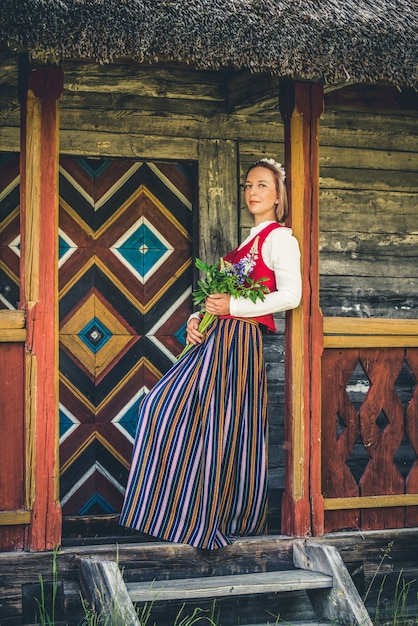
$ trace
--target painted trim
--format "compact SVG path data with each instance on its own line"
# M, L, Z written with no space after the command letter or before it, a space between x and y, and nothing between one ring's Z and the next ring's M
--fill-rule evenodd
M18 510L19 511L4 512L0 512L0 526L25 525L31 524L32 519L32 515L30 511Z
M328 511L344 510L361 509L380 508L406 506L418 506L418 494L401 494L399 495L391 495L369 496L360 497L338 498L324 498L324 509Z

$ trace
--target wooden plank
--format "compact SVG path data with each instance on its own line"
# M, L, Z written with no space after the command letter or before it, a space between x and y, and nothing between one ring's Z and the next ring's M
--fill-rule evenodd
M416 172L418 169L418 154L414 152L402 151L395 152L386 150L358 149L354 147L345 146L344 151L338 146L322 146L320 154L320 166L326 166L330 164L337 165L341 168L351 168L373 170L389 170L396 171L401 170L407 172Z
M135 94L157 98L225 101L226 95L225 85L226 73L213 71L199 71L195 69L141 65L137 63L115 62L105 66L94 63L68 60L63 62L63 67L65 78L64 89L69 92L118 93Z
M381 508L407 506L418 506L418 494L399 494L397 495L387 495L369 496L338 498L324 498L324 509L328 511Z
M323 323L324 334L331 334L362 335L369 335L410 336L418 334L418 320L408 319L383 319L371 318L367 319L347 317L324 317Z
M314 572L309 572L298 570L268 572L226 576L219 576L161 581L151 581L139 583L126 583L130 598L134 602L163 601L174 600L227 597L293 591L303 589L318 589L332 587L332 580L330 576Z
M237 164L237 158L235 142L222 140L213 140L211 141L200 141L198 158L199 166L199 249L198 256L206 262L213 263L238 244L238 235L237 186L236 182Z
M4 330L0 330L0 343L7 343L14 342L21 343L26 341L26 329L6 329Z
M25 508L24 478L25 468L24 462L25 446L24 399L24 346L17 344L0 344L0 387L1 391L0 398L1 431L0 446L0 509L9 512Z
M140 622L128 593L123 579L116 562L109 561L90 558L82 558L79 560L80 572L80 580L82 585L83 593L93 607L96 614L104 623L121 624L128 626L140 626Z
M374 626L367 611L338 551L332 546L310 542L294 541L294 566L325 573L333 578L333 587L331 591L318 590L308 594L319 618L324 618L348 624L355 622L358 626Z
M407 336L399 335L381 335L371 336L361 335L339 336L332 336L328 335L323 337L323 344L324 348L346 348L346 349L359 347L364 348L411 347L418 347L418 336L416 335Z
M0 526L23 525L27 525L31 523L32 516L30 511L20 510L14 511L0 511Z
M62 152L68 155L101 156L105 157L120 156L153 160L165 159L186 160L197 160L197 140L178 137L163 137L143 135L129 135L129 137L122 133L86 132L76 132L63 129L60 134L60 147Z
M336 110L344 110L362 112L379 111L385 114L394 111L415 112L417 109L417 95L416 91L411 89L399 90L392 86L381 86L360 84L346 85L341 89L337 89L327 93L326 102L326 107Z
M25 325L25 311L5 310L0 310L0 332L4 329L24 329Z

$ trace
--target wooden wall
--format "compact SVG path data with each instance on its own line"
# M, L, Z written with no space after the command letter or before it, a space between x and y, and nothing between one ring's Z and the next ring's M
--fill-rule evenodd
M417 319L418 299L418 101L417 95L400 93L395 89L372 88L353 86L326 95L324 112L320 130L320 268L321 280L320 303L324 316L375 317Z

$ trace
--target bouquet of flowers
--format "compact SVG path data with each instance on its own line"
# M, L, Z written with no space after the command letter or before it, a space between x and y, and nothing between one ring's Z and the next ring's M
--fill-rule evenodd
M204 333L215 320L217 316L209 313L205 311L205 300L210 294L219 293L225 293L235 297L239 297L250 298L254 303L258 299L263 301L266 293L270 290L263 283L268 279L262 278L255 280L251 279L250 275L255 264L255 260L251 254L242 258L235 264L229 262L221 258L220 262L212 265L202 262L198 257L195 262L196 266L204 275L203 279L198 280L198 289L192 293L193 301L195 305L200 305L201 312L203 315L198 328L200 332ZM179 357L180 359L192 346L192 344L187 344L183 350Z

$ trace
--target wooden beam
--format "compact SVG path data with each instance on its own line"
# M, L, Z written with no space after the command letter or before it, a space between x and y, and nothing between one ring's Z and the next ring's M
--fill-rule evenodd
M323 322L324 326L324 334L335 335L386 335L391 336L418 335L418 320L410 319L390 319L338 317L325 317Z
M18 510L14 511L0 511L0 526L23 525L27 525L31 523L32 516L31 512L23 510Z
M337 498L324 498L324 509L330 511L342 510L363 509L408 506L418 506L418 494L400 494L396 495L365 496L359 497Z
M400 347L418 347L418 335L373 335L375 336L352 335L334 336L326 335L323 339L324 348L377 348Z
M24 329L25 325L25 315L24 311L8 310L2 310L0 313L0 331L6 329Z
M323 104L323 91L321 86L284 80L280 89L280 108L285 126L285 160L291 215L291 225L301 248L301 263L303 288L302 303L297 309L287 313L285 347L286 369L285 439L286 461L285 488L282 503L282 533L301 537L311 533L311 505L312 501L313 524L317 532L321 532L323 525L323 512L320 482L320 383L320 359L322 347L322 321L319 305L319 271L318 266L319 196L318 141L319 118Z
M199 186L199 255L205 262L213 263L238 244L238 206L237 171L237 158L235 142L227 140L199 141L199 170L198 174Z
M27 534L27 548L33 550L51 549L61 542L61 514L58 491L59 461L58 452L58 196L58 164L59 150L58 135L59 107L58 102L63 90L63 73L59 69L47 67L28 68L22 63L20 71L22 120L21 125L21 274L22 296L21 308L25 311L27 323L26 352L26 425L27 435L26 480L27 508L33 512L32 521Z
M26 341L26 329L4 329L0 331L0 343L22 343Z

